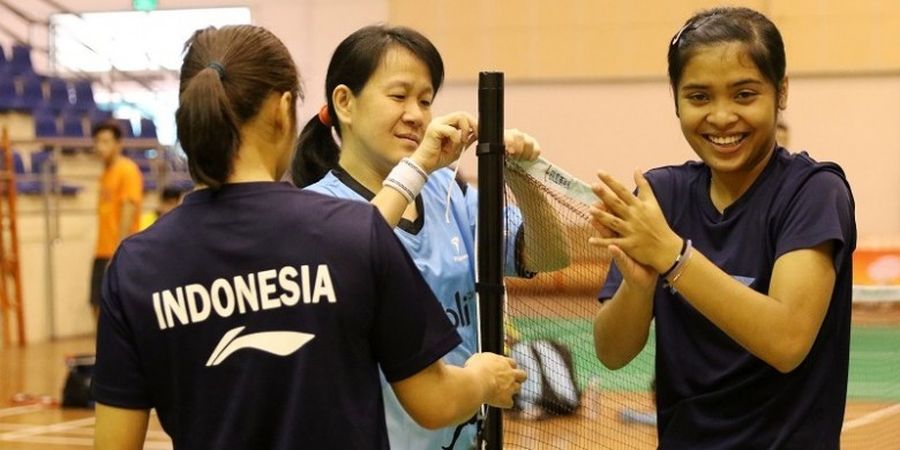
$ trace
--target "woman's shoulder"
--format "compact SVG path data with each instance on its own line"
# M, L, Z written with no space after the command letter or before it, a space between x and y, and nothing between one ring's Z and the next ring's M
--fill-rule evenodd
M703 175L708 171L707 167L704 163L697 161L688 161L681 164L661 166L648 170L644 175L653 186L665 185L670 186L676 186L682 184L688 184L693 180Z
M441 197L445 196L449 189L452 196L458 194L466 196L471 192L474 192L471 187L463 180L459 177L455 175L454 171L450 168L441 168L431 173L426 181L423 191L424 195L429 195L433 194ZM452 189L455 184L459 189Z
M316 182L302 188L302 190L316 192L329 195L335 195L343 185L337 177L329 170L323 178Z
M454 171L450 168L445 167L434 171L429 176L426 183L445 185L452 179L454 178Z
M817 171L824 169L843 174L843 170L838 163L831 161L819 161L814 158L805 150L793 153L784 148L780 147L776 151L776 155L787 164L791 170L800 171L808 170Z
M843 168L835 162L827 161L818 161L805 151L792 153L783 148L778 148L776 155L784 169L782 175L783 184L798 189L806 186L813 185L818 188L829 187L850 190Z

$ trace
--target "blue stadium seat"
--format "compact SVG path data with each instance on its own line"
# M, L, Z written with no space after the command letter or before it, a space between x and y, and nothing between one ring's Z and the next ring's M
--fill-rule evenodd
M157 132L155 124L151 119L142 118L140 122L141 131L140 134L140 138L151 139L157 139Z
M70 112L63 114L63 121L62 136L69 138L83 138L87 136L85 132L83 121L83 116L79 114Z
M13 151L13 158L14 172L17 176L16 183L16 191L25 195L31 195L40 194L42 190L40 181L32 179L22 179L30 177L28 173L26 172L23 159L20 153L16 151Z
M53 164L50 170L53 175L51 189L54 190L58 189L61 194L65 196L72 196L76 195L83 190L83 186L62 182L56 177L56 168L55 163L51 159L52 151L43 150L45 151L32 152L31 157L31 167L33 175L38 177L38 186L41 186L42 170L45 164ZM36 193L41 193L40 188Z
M8 66L9 64L4 50L1 44L0 46L0 77L5 76L8 71Z
M30 111L43 108L46 106L43 94L43 88L41 79L34 74L31 74L20 77L22 85L22 93L18 99L18 108Z
M9 60L8 69L13 75L34 75L34 72L31 59L31 47L26 45L17 44L12 47L12 54Z
M96 109L96 105L93 93L92 82L86 79L73 81L73 85L75 94L75 102L74 107L79 110L85 112L89 112Z
M88 117L90 122L90 126L93 127L100 123L110 119L113 117L111 112L97 109L94 109L88 112Z
M34 111L33 116L35 127L35 136L39 138L52 138L59 137L60 135L56 116L51 111L38 109Z
M36 151L31 153L31 173L41 175L44 164L52 164L51 158L52 154L52 151L46 150ZM51 172L55 172L55 167L51 167Z
M63 112L62 119L62 127L61 136L67 138L75 138L82 139L88 136L84 128L84 116L81 114L73 111ZM60 149L64 155L70 155L75 154L83 148L75 147L64 147Z
M48 151L41 151L31 153L32 172L26 171L24 165L22 157L19 152L13 151L13 158L14 170L17 177L16 182L16 189L18 193L25 195L40 195L44 193L43 175L40 171L43 166L50 163L49 159L52 152ZM55 175L55 166L52 170L53 176L49 185L52 191L57 191L64 196L72 196L76 195L82 191L83 187L79 185L61 182ZM2 159L0 159L0 168L4 165Z
M66 183L62 183L60 187L60 193L64 196L75 196L83 190L83 186L75 184Z
M68 111L72 105L69 98L69 90L67 81L61 78L51 77L48 82L49 86L49 97L47 100L48 105L59 112Z
M12 78L0 75L0 111L6 111L16 109L19 102L14 82Z
M24 165L24 161L21 155L18 151L13 151L13 159L14 173L17 175L23 175L26 173Z
M119 123L122 130L124 139L130 139L135 137L133 128L130 119L122 119L120 118L115 120Z

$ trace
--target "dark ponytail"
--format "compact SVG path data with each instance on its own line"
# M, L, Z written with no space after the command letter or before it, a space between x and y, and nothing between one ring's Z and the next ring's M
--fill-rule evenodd
M273 93L291 92L295 99L302 99L296 67L283 43L269 31L257 26L241 25L198 30L187 42L180 80L179 106L176 113L177 137L188 158L189 171L196 182L216 190L229 179L233 166L233 162L241 143L240 127L256 115L266 98Z
M237 120L234 116L229 100L217 72L211 68L206 68L197 73L187 84L180 95L180 105L176 113L176 124L191 124L187 126L179 126L177 131L178 139L188 155L190 175L198 183L206 185L213 189L219 188L229 176L231 171L232 161L240 144L240 136L236 126Z
M306 124L299 136L297 148L291 168L292 180L297 187L304 187L319 181L332 169L337 168L340 150L332 135L331 128L323 123L317 114Z
M338 45L331 59L326 76L325 89L328 115L331 126L324 124L318 115L313 117L306 125L300 135L292 164L291 171L294 183L299 187L305 187L318 181L330 171L338 166L340 150L332 135L331 125L340 138L342 132L330 96L339 85L345 85L356 95L358 95L377 68L387 50L392 46L400 46L408 50L417 57L429 68L433 90L436 95L442 84L444 75L443 61L438 51L428 39L417 31L404 27L392 27L381 25L363 27L351 34Z

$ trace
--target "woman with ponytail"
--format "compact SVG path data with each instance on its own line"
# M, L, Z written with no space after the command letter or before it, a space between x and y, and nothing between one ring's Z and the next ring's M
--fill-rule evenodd
M336 197L368 202L376 206L402 242L440 302L441 307L464 341L443 359L451 365L463 366L478 347L478 327L475 302L474 244L477 213L477 192L457 180L447 166L457 160L461 152L476 140L477 123L469 113L457 112L432 119L431 104L444 79L442 56L428 39L414 30L402 27L368 26L353 33L339 44L331 59L326 77L327 102L316 116L311 118L302 131L292 168L295 185ZM508 212L507 275L529 276L538 271L557 269L567 265L566 246L551 207L539 203L543 196L532 192L528 186L511 185L514 194L528 196L521 212L513 207ZM385 412L392 449L470 449L475 447L476 417L442 430L426 430L410 417L385 383ZM540 147L532 137L513 129L505 135L508 157L534 160L540 153ZM520 225L524 221L542 224L532 230ZM339 146L332 133L341 141Z
M422 425L439 428L471 416L484 403L508 408L525 375L510 359L490 354L473 355L465 368L445 366L440 359L461 340L392 232L373 207L301 191L278 181L286 170L296 140L296 101L302 97L296 67L284 45L266 29L247 25L199 30L188 42L181 73L180 102L176 117L178 134L198 189L185 198L183 204L120 246L104 277L92 392L97 403L95 436L97 449L140 449L143 445L150 409L156 409L162 427L178 449L296 449L307 448L388 449L379 368L409 412Z

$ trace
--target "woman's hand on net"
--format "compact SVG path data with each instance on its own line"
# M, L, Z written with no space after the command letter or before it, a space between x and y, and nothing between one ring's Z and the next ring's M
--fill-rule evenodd
M509 408L513 406L513 398L521 389L521 385L526 379L526 372L518 368L516 361L511 358L486 352L473 354L465 363L465 368L470 368L479 372L479 376L485 383L486 390L484 402L491 406L502 408Z
M426 129L423 139L419 146L410 157L428 173L447 166L456 161L464 150L477 140L477 122L473 116L465 112L457 112L434 118Z
M523 161L533 161L537 160L541 153L541 147L537 140L533 137L517 129L506 129L504 132L504 142L506 149L506 156L512 159Z

